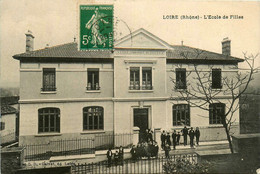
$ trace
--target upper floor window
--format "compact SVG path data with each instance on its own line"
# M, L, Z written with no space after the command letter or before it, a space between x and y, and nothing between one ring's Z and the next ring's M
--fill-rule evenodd
M176 89L185 89L187 88L186 83L186 69L184 68L177 68L176 71Z
M38 110L38 119L39 117L38 124L38 132L41 133L56 132L60 132L60 109L58 108L42 108Z
M188 104L175 104L177 105L173 105L173 126L183 126L185 125L190 126L190 108Z
M5 122L0 122L0 130L4 130L5 128Z
M145 90L151 90L152 88L152 68L148 67L143 67L142 70L142 89Z
M92 106L90 107L84 107L83 110L83 130L100 130L104 129L104 112L103 107L96 106Z
M212 69L212 88L214 89L218 89L222 88L221 77L222 79L221 74L221 69Z
M99 69L88 69L87 74L88 77L87 82L87 90L100 90L99 79Z
M224 116L225 112L225 104L221 103L212 103L214 104L210 104L209 107L209 124L220 124L222 123L221 118Z
M140 88L140 68L138 67L131 67L130 70L130 89L133 90L131 89L135 90L139 90Z
M56 81L55 72L55 68L43 68L43 84L42 91L56 91Z
M130 70L130 85L129 89L132 90L141 90L139 89L146 90L151 90L153 89L152 84L152 68L150 67L131 67Z

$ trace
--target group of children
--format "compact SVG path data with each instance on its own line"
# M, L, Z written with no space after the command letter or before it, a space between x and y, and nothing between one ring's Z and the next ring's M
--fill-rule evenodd
M165 133L164 129L161 135L161 146L165 153L166 158L169 158L169 153L171 149L170 145L173 145L173 149L176 149L176 145L179 145L181 136L183 136L184 147L185 146L187 145L187 138L189 135L190 139L190 146L194 148L194 138L196 138L196 144L199 145L200 131L198 127L197 127L195 131L192 126L189 130L186 126L181 130L181 132L174 130L171 136L169 132ZM140 158L146 157L150 158L151 157L157 157L158 155L159 148L157 142L153 140L153 132L150 130L146 130L146 131L141 142L138 143L137 146L133 145L130 151L132 158L133 161ZM108 165L108 167L110 167L112 163L112 159L114 155L114 161L115 165L119 165L117 164L123 165L124 156L124 150L122 146L121 145L119 149L115 151L115 154L113 154L111 148L107 151ZM171 142L171 138L172 136L172 140Z
M108 151L107 151L108 167L111 167L112 163L112 159L114 155L114 158L114 162L117 167L118 164L123 165L124 155L124 150L122 146L120 146L118 150L115 151L115 154L113 154L112 150L111 149L110 147Z
M161 135L161 146L163 150L167 150L166 147L167 146L171 147L169 146L173 145L173 149L176 149L176 145L178 145L180 144L180 140L181 134L182 133L184 145L185 147L187 144L187 138L189 135L190 139L190 146L193 147L194 147L194 138L196 138L196 144L199 145L200 131L198 127L197 127L195 131L192 126L189 130L186 126L180 131L182 132L176 132L176 130L174 130L171 136L169 132L166 133L163 129L163 131ZM171 138L172 136L172 140L171 142Z

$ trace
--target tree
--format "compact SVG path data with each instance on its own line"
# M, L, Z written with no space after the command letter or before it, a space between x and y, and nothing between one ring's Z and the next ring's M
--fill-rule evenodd
M198 163L194 161L192 161L184 156L182 157L176 158L168 160L163 164L163 169L164 173L169 174L174 174L172 173L179 174L191 173L193 174L205 173L212 173L210 169L214 166L209 162L205 161Z
M185 101L192 107L197 107L203 110L210 112L216 117L220 118L219 121L223 126L225 130L231 153L233 153L233 148L231 140L231 135L230 131L232 124L236 121L233 117L234 113L238 112L239 106L239 99L241 95L245 92L248 87L249 83L253 80L253 74L257 72L257 68L255 68L255 60L259 55L252 55L248 56L244 52L244 61L248 66L246 73L242 73L239 69L237 63L227 65L232 72L222 75L221 70L215 69L217 65L208 65L209 68L203 69L202 65L193 61L191 70L187 71L186 72L184 80L177 75L177 71L173 70L176 75L176 79L171 77L171 80L175 87L174 91L176 91L179 95L177 100ZM181 55L184 59L190 60L191 56L193 56L194 60L200 60L203 56L204 50L195 49L195 53L187 52L182 52ZM227 105L224 105L225 109L223 112L219 107L221 103L220 94L227 96L226 99L228 101ZM177 64L176 66L181 68L183 64ZM219 77L219 79L212 80L212 77Z

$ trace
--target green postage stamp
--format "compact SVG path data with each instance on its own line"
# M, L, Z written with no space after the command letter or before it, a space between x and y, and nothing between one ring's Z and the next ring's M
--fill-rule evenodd
M80 50L88 50L88 49L92 50L99 49L97 50L108 49L113 49L113 5L80 5L80 31L79 46Z

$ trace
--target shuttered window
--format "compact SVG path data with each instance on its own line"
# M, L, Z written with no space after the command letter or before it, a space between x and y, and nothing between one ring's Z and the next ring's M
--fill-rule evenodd
M42 91L56 91L56 81L55 72L55 68L43 68L43 84Z

